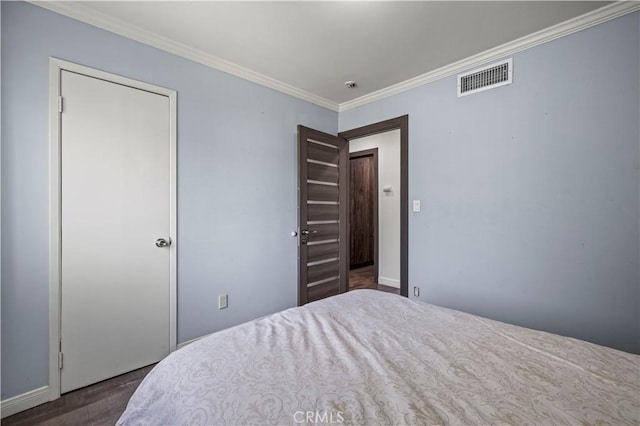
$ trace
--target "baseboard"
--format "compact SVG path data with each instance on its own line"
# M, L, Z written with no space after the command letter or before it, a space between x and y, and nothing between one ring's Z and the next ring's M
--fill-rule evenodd
M1 418L4 418L20 412L34 407L40 405L49 401L49 386L44 386L2 401L0 403Z
M18 413L50 401L49 389L48 385L33 390L0 402L1 419ZM176 349L180 349L206 336L199 337L178 344Z
M178 344L176 348L176 350L178 350L192 343L210 335L211 334L207 334L202 336L183 342Z
M400 288L400 281L395 279L379 276L378 279L378 283L384 285L391 287L398 288Z

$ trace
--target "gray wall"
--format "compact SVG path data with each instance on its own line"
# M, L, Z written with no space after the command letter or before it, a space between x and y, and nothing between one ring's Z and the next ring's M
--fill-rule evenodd
M639 250L638 17L637 13L515 55L515 84L457 100L453 77L339 115L341 131L407 113L410 117L410 197L423 199L423 213L410 213L410 285L420 285L424 300L523 325L574 336L631 351L639 352ZM47 384L48 318L48 57L52 56L178 90L179 116L179 287L178 338L180 342L296 304L296 241L288 235L296 223L295 130L298 123L332 133L337 132L338 114L25 3L2 2L2 305L2 400ZM217 311L217 294L228 291L230 308Z
M420 286L422 300L521 325L575 337L632 352L640 353L639 182L639 14L634 13L514 55L514 84L457 99L455 76L340 114L340 131L409 113L409 198L422 200L422 213L409 213L409 286Z
M296 240L288 235L296 225L296 164L295 155L296 125L301 124L332 133L337 131L337 113L308 103L22 2L2 2L2 319L2 400L48 384L48 58L52 56L178 90L178 202L180 251L178 262L178 341L182 342L250 319L296 305ZM224 292L229 293L229 309L217 310L217 295Z

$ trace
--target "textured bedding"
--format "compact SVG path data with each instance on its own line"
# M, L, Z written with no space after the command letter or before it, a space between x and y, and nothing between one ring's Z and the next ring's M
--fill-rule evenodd
M133 425L206 424L210 425L315 424L494 424L604 424L619 425L640 423L640 356L634 355L574 339L518 327L372 290L357 290L282 312L210 335L175 352L161 362L149 373L130 400L118 424Z

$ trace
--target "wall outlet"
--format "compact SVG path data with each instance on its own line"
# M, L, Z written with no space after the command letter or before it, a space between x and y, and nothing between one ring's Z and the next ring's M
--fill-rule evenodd
M413 212L420 212L421 210L421 204L420 200L413 200L413 209L412 207Z
M420 291L419 287L415 287L415 285L413 288L413 292L415 297L419 297L420 293Z
M224 294L219 296L219 309L223 309L228 307L228 294Z

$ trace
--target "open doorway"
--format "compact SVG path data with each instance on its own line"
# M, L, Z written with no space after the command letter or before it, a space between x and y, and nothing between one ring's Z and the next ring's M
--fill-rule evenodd
M408 115L342 132L337 136L298 125L298 231L291 234L298 239L298 304L303 305L310 302L348 291L350 266L350 243L349 174L350 170L349 150L350 142L359 139L396 130L399 134L399 164L399 184L378 185L378 193L389 185L388 192L396 196L400 204L399 218L392 222L398 224L393 230L400 230L395 246L385 244L399 261L399 294L408 297ZM379 267L377 282L382 280L382 271ZM382 262L375 262L370 267L381 266Z
M350 268L348 289L375 288L408 296L408 119L406 115L342 132L338 136L348 142L350 153L377 148L378 171L377 184L377 195L378 207L375 211L377 224L372 233L375 237L374 242L374 265L366 265L361 268ZM350 258L357 252L352 245L351 234L354 218L349 215L350 222L348 231L350 246L348 250ZM357 262L349 261L349 265L357 266ZM351 190L348 198L351 200Z
M400 162L400 129L349 140L350 162L350 189L349 193L350 221L350 257L349 290L366 288L380 290L398 294L400 293Z

